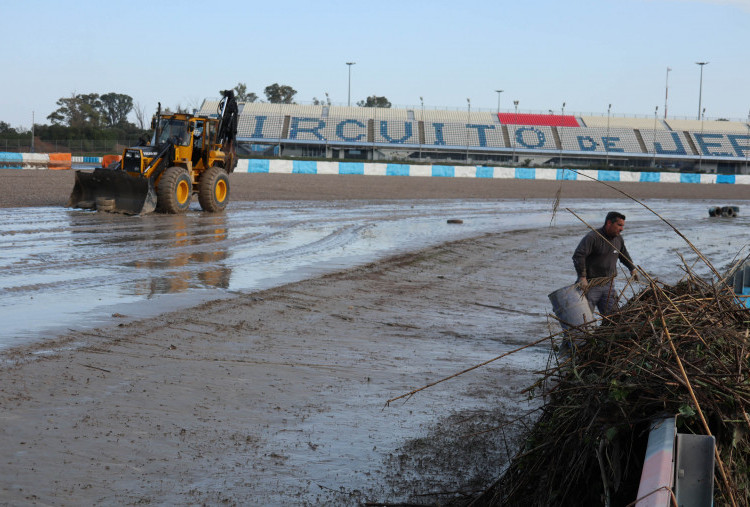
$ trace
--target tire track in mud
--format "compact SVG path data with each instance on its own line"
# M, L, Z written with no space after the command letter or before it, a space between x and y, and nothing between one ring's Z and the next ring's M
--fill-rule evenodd
M52 290L60 291L69 288L86 288L116 285L134 280L133 274L140 268L148 268L138 278L150 278L155 270L174 270L195 273L205 269L204 263L220 260L216 252L236 252L234 263L244 258L257 262L286 262L293 258L344 247L354 241L369 225L342 224L303 244L279 251L279 245L306 225L302 223L294 224L283 229L264 232L244 231L229 236L226 225L219 230L211 224L174 230L171 224L167 223L155 228L143 228L135 235L131 227L112 230L90 229L78 236L73 245L69 238L59 238L59 231L53 229L45 234L34 233L24 242L14 241L12 247L22 250L33 248L40 251L30 252L22 259L0 264L4 274L4 290L17 296ZM64 278L47 282L24 283L28 278L60 277ZM92 276L90 269L104 271Z
M162 294L195 294L218 290L222 293L260 289L321 274L454 239L477 236L490 231L507 230L509 234L521 234L520 230L537 229L543 234L572 242L561 247L572 251L578 238L568 239L571 224L577 230L586 227L561 212L551 221L550 202L540 201L472 201L380 202L346 201L311 203L304 202L236 203L222 215L206 215L193 210L181 216L153 215L133 217L54 208L0 209L0 317L12 335L14 327L25 335L36 327L78 322L72 315L107 307L114 308L122 302L145 302ZM648 241L628 243L637 263L668 263L684 245L663 232L658 220L632 203L621 201L606 204L636 215L633 225L651 231ZM748 221L745 217L708 222L701 212L701 220L682 219L713 254L722 255L722 232L732 238L742 238ZM702 211L699 203L663 202L655 208L681 218ZM599 221L602 208L601 202L573 202L575 210ZM465 223L460 226L446 225L446 218L461 217ZM638 252L643 249L654 249L647 259ZM105 316L121 310L100 311ZM526 255L522 247L514 255ZM741 239L733 240L739 249Z
M490 206L438 204L370 204L359 202L315 203L284 203L260 204L240 203L220 216L192 212L178 216L152 215L136 217L54 208L0 209L0 268L4 275L0 281L0 315L11 341L18 345L19 336L27 337L42 329L70 325L77 327L87 320L75 317L99 309L99 317L125 311L117 309L120 302L145 302L157 295L182 293L188 295L207 289L225 291L266 288L271 284L297 280L375 259L406 243L414 243L418 247L434 233L433 228L419 225L450 208L461 210L462 215L487 215L493 210ZM399 227L406 227L404 238L382 238L389 234L399 236ZM9 344L0 342L0 349Z

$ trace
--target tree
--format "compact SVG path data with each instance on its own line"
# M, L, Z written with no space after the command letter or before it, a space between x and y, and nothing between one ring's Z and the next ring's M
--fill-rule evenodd
M133 109L133 99L127 95L110 92L100 97L101 105L101 112L106 126L111 127L123 125L127 124L127 117Z
M46 117L54 124L59 125L66 125L72 127L96 127L100 126L101 120L101 113L102 103L98 94L75 94L75 92L68 98L61 98L55 103L61 107Z
M252 92L248 93L246 84L239 82L234 88L236 98L238 102L253 102L257 101L258 97L255 93Z
M7 122L1 121L0 122L0 134L15 134L16 132Z
M318 97L313 97L313 105L331 106L331 101L329 96L327 92L325 92L326 99L324 100L316 98Z
M271 103L293 104L293 97L298 92L288 85L280 85L277 83L267 86L264 90L267 100Z
M377 96L373 95L368 97L366 101L361 101L357 102L357 106L362 107L372 107L387 108L391 108L392 104L386 97L382 96Z
M147 123L147 112L146 107L142 105L137 101L134 106L134 113L136 117L137 125L141 130L145 130Z

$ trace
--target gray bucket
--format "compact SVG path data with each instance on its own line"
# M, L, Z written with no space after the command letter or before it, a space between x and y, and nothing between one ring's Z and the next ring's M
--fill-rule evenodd
M592 308L588 300L577 286L574 284L559 289L548 295L553 307L554 314L558 317L563 330L581 326L594 320Z

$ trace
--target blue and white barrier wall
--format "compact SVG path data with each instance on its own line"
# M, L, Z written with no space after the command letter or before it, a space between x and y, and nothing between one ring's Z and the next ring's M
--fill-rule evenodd
M421 165L361 162L314 161L266 159L241 159L234 172L259 173L292 174L368 175L392 176L441 177L507 179L552 180L587 180L586 176L602 181L619 182L653 182L723 184L750 184L750 175L733 175L660 172L639 172L604 170L579 170L575 172L567 169L537 168L519 168L476 166Z
M267 159L239 159L235 172L241 173L302 174L402 176L454 178L523 179L532 180L588 180L587 176L601 181L616 182L655 182L678 183L723 184L750 184L750 175L737 175L659 172L639 172L608 170L579 170L575 172L568 169L540 168L517 168L482 166L416 165L387 163L291 160ZM35 154L0 152L0 168L35 169L70 169L71 163L79 163L101 165L102 157L84 157L61 153L57 154Z
M25 169L70 169L73 158L70 153L26 153L0 152L0 168Z

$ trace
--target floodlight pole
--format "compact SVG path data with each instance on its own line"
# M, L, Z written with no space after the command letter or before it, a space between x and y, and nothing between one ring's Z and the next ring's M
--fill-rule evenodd
M658 106L655 107L654 120L653 141L653 163L654 169L656 166L656 151L655 142L656 132L657 122Z
M701 139L703 139L704 125L705 112L705 108L703 108L701 113L701 111L700 110L701 130ZM699 172L702 172L702 164L703 150L702 146L699 152Z
M564 127L562 126L558 126L559 132L560 149L559 164L562 169L562 163L563 141L563 131ZM563 102L562 104L561 113L561 122L565 121L564 120L564 114L566 103L567 102Z
M351 66L357 63L355 62L345 62L348 67L348 99L347 104L349 108L351 105Z
M495 90L498 95L497 109L497 113L499 114L500 108L500 97L501 93L505 90L497 89L499 90Z
M421 114L422 130L424 130L424 100L422 96L419 97L420 100L421 106ZM419 159L422 160L422 150L423 142L420 138Z
M512 142L513 142L512 161L513 165L515 165L515 160L516 138L517 134L518 116L518 106L519 102L518 100L514 100L515 113L514 130L514 134Z
M711 62L694 62L697 63L695 64L700 66L700 81L699 94L698 115L698 119L701 119L702 94L703 69L704 66L710 63Z
M664 117L665 121L667 119L668 97L668 83L669 73L672 69L669 67L667 67L666 72L665 94L665 100Z
M467 98L467 115L466 138L466 160L468 164L469 158L469 126L468 126L471 122L471 105L470 98Z
M611 109L612 105L610 104L608 105L607 128L607 135L605 143L605 149L606 153L605 160L605 165L608 170L609 167L608 163L609 155L609 149L610 127L610 123Z

